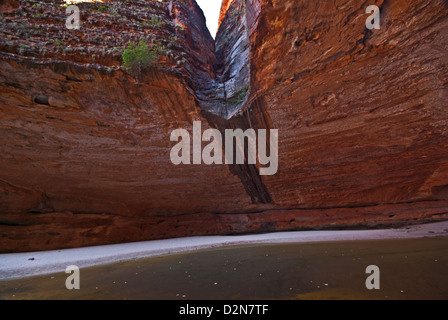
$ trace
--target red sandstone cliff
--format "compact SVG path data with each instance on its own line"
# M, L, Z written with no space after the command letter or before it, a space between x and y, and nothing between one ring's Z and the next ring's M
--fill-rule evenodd
M0 252L52 249L181 236L349 226L372 226L406 221L444 218L448 212L448 69L448 6L444 0L374 1L381 9L381 30L366 30L365 1L224 0L216 44L206 29L203 14L194 1L154 1L131 0L80 4L82 25L80 30L65 29L66 11L52 1L37 1L35 7L28 1L11 1L1 15L0 66ZM202 121L204 128L279 129L279 172L273 176L259 176L255 165L208 166L204 165L174 166L170 160L170 131L179 128L191 129L194 120ZM121 54L130 41L142 41L164 47L156 62L137 79L121 68Z

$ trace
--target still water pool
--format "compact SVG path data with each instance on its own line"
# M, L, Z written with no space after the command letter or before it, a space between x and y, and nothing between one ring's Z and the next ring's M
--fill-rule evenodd
M408 240L392 240L260 245L252 245L205 250L112 264L80 270L80 290L66 290L65 281L68 276L62 269L60 273L21 279L0 281L0 299L146 299L169 300L179 299L196 300L247 299L251 300L280 299L448 299L448 237ZM367 278L366 269L370 264L380 267L380 290L367 290L365 283Z

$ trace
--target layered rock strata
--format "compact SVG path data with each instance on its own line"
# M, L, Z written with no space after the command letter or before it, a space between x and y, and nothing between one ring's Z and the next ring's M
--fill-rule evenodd
M184 236L341 227L370 227L447 218L448 211L448 55L448 5L442 0L394 1L366 1L224 0L221 12L221 25L215 43L206 28L203 13L193 0L154 1L131 0L79 4L82 25L79 30L67 30L65 7L53 1L3 1L1 8L0 71L0 252L11 252L54 249ZM201 121L204 129L279 129L279 172L272 176L259 176L258 165L173 165L170 160L170 133L179 127L192 131L193 121ZM143 41L158 51L157 61L137 77L123 69L121 55L130 42ZM366 29L366 7L374 2L381 9L381 30Z

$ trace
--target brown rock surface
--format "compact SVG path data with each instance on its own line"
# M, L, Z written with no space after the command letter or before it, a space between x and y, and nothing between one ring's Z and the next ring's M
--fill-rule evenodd
M18 2L14 0L0 0L0 13L11 11L15 9L19 6Z
M21 5L1 14L0 68L0 252L8 252L52 249L195 235L356 226L372 227L381 225L446 218L448 211L448 5L442 0L392 1L374 1L381 9L381 30L366 30L366 1L224 0L216 45L206 29L203 14L194 1L154 1L130 0L80 4L82 26L80 30L65 29L66 10L50 1L37 1L34 7L27 1L15 1ZM276 175L260 177L255 165L173 165L170 160L170 132L178 128L191 129L194 120L202 121L203 128L279 129L279 170ZM136 79L121 68L121 54L129 42L142 40L162 49L154 65Z

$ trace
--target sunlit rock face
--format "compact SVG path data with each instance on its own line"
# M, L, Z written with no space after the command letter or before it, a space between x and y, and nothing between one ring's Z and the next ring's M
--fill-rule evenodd
M2 13L14 10L15 9L19 6L18 2L14 0L0 0L0 13Z
M381 11L381 30L368 30L365 23L368 16L364 1L224 0L220 20L221 24L215 43L206 28L203 13L193 0L153 1L132 0L97 3L80 3L81 29L67 30L65 8L51 1L1 1L0 76L0 251L7 252L52 249L196 235L256 232L349 226L375 226L406 221L444 218L448 212L448 69L448 7L445 1L374 1ZM201 121L204 129L279 129L279 172L272 176L259 176L258 165L172 165L170 133L179 127L192 131L193 121ZM121 55L130 42L142 42L162 48L152 66L136 76L122 69Z
M381 14L381 30L366 30L366 9L361 1L309 2L295 1L260 1L262 10L261 22L252 37L252 59L254 66L252 76L257 82L265 103L263 113L268 114L273 126L281 129L280 157L281 169L279 174L264 180L276 204L288 207L353 207L447 199L446 194L448 177L447 120L446 106L448 56L446 50L448 43L448 21L446 17L448 6L446 1L377 1Z

